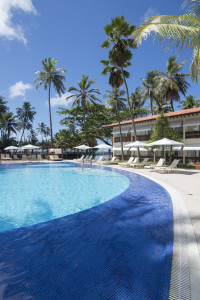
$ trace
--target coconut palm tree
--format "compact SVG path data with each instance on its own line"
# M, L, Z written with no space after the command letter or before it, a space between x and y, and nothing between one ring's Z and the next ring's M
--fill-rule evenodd
M0 96L0 120L2 115L2 114L8 111L10 109L6 106L7 102L7 101L4 100L4 97Z
M140 108L144 105L145 101L144 97L143 96L142 91L140 87L137 87L134 92L131 93L130 98L131 108L134 110Z
M48 138L51 134L51 131L49 127L46 127L45 133L46 141L47 143Z
M12 112L4 112L2 116L1 123L2 128L5 133L7 132L7 137L9 141L10 135L12 133L16 134L18 129L18 123L16 122L16 118L13 114Z
M153 103L156 102L156 103L160 110L161 110L161 106L159 100L157 86L158 86L158 82L157 77L159 73L159 71L155 70L148 72L145 79L142 79L142 86L141 88L142 98L145 102L148 98L149 102L149 105L151 110L152 116L154 112L153 109Z
M136 28L134 24L130 25L123 16L112 19L111 24L108 24L104 29L105 33L109 38L100 46L103 48L108 48L112 42L113 48L109 52L109 61L101 61L105 66L110 64L114 67L120 68L124 84L126 89L128 105L131 117L132 123L135 139L137 142L137 137L133 113L131 107L127 82L126 79L131 75L124 69L131 65L130 61L132 57L132 53L131 53L130 49L136 49L136 44L134 40L130 38L130 35ZM139 149L138 151L138 157L139 155Z
M42 140L42 145L43 143L43 136L45 136L46 132L46 125L42 122L37 124L39 125L38 126L37 131L41 136Z
M50 57L48 59L41 60L43 69L42 71L35 71L35 73L39 75L34 81L39 83L36 85L36 89L37 89L43 84L46 91L48 88L48 94L49 114L50 120L51 140L51 147L53 147L53 134L52 127L51 106L51 87L53 86L60 97L63 92L64 94L65 88L63 82L64 80L65 82L65 76L59 74L67 73L65 69L61 68L56 69L56 66L58 62L57 60Z
M182 63L177 63L177 58L176 56L172 56L168 59L167 64L167 68L166 73L160 71L158 77L157 75L158 89L163 98L164 97L165 101L170 103L173 112L174 110L173 101L180 101L180 93L184 95L185 96L187 89L190 85L186 80L186 78L188 75L181 72L182 67L185 65L186 61L180 62Z
M127 101L127 99L123 96L127 93L123 90L119 90L119 88L113 88L113 90L112 91L106 90L107 95L106 93L104 96L106 103L106 107L110 109L111 109L112 112L115 113L119 126L120 132L120 140L122 152L122 160L124 160L123 145L121 128L120 117L119 112L125 108L126 106L125 101Z
M185 15L179 16L167 15L163 15L152 17L148 19L136 30L132 34L132 36L137 43L137 44L141 44L142 40L147 38L147 36L152 35L154 39L157 38L160 43L165 44L176 49L178 48L183 49L185 48L193 51L193 58L191 66L191 79L194 81L199 82L200 68L200 41L199 37L200 27L200 0L186 0L183 4L184 8L187 8Z
M31 107L31 104L28 102L24 102L21 108L16 108L18 121L19 125L19 130L22 130L21 138L20 139L20 144L25 133L25 130L31 130L32 128L32 123L34 119L35 113L36 115L35 107Z
M109 61L101 61L105 67L102 72L102 75L107 75L109 72L109 83L112 87L114 91L119 91L119 90L123 83L122 72L116 67L112 67L109 65ZM123 144L122 139L122 135L121 128L120 119L118 119L120 134L120 140L122 152L122 160L124 159ZM117 101L115 97L116 106L117 105ZM116 94L115 95L116 97Z
M187 96L186 97L186 98L181 101L180 100L181 108L182 109L188 109L198 107L200 107L200 99L195 100L195 97L191 95Z
M71 95L66 98L67 101L72 98L75 98L71 106L71 109L77 106L81 106L83 108L84 120L87 112L88 106L91 107L97 101L101 102L96 96L95 94L101 95L100 94L99 88L91 88L91 85L95 82L94 78L93 80L89 80L89 76L82 75L82 77L81 81L78 81L78 84L79 88L73 87L69 87L68 91L71 92L76 92L76 93Z

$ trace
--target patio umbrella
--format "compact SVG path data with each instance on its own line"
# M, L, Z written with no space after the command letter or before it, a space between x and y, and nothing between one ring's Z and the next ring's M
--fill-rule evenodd
M173 140L171 140L167 138L163 138L163 139L158 140L154 142L148 144L148 146L180 146L184 144Z
M104 149L111 149L112 147L112 146L104 144L101 144L96 146L93 148Z
M126 147L140 147L138 148L143 147L141 148L149 146L149 144L139 141L136 141L129 144L126 144Z
M35 146L30 144L28 145L23 146L19 149L26 150L32 150L42 148L38 146Z
M19 148L15 146L10 146L8 147L7 147L3 150L8 150L6 151L13 150L18 150Z
M85 150L93 148L85 145L79 145L81 146L73 147L80 150Z

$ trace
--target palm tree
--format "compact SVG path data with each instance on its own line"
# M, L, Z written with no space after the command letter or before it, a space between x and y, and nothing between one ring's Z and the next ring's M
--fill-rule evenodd
M131 109L135 110L136 109L140 108L144 105L145 99L144 100L141 88L137 87L139 88L136 88L134 92L131 93L130 97Z
M51 134L51 131L49 127L46 127L45 133L46 141L46 143L48 138Z
M36 89L37 89L43 84L46 91L48 88L48 93L49 113L50 120L51 140L51 147L53 147L53 134L52 128L51 107L51 101L50 103L51 96L50 91L51 93L51 88L52 84L59 96L64 93L65 89L63 82L64 80L65 82L65 76L59 74L67 73L65 69L61 68L56 69L57 61L57 60L50 57L48 59L41 60L43 69L42 71L35 71L35 73L39 75L34 81L39 83L36 85Z
M151 110L152 116L153 114L153 101L154 103L154 100L161 111L161 106L159 100L157 88L158 83L157 78L159 71L155 70L148 72L145 79L142 79L142 86L141 91L143 100L145 101L148 99L149 101L149 105Z
M101 102L96 96L95 94L101 95L100 94L99 88L91 88L91 85L95 82L94 78L93 80L88 80L89 78L89 76L82 75L82 77L81 81L78 81L78 84L79 88L73 87L69 87L68 91L71 92L78 92L75 94L71 95L66 98L67 102L70 98L74 98L75 97L71 106L71 109L77 106L80 107L80 106L83 108L84 120L88 109L88 105L90 107L97 101Z
M24 135L25 138L24 132L25 134L25 130L31 130L32 128L32 123L34 119L35 113L36 115L35 107L31 107L31 104L28 102L24 102L22 107L20 108L16 108L18 121L19 123L19 129L22 130L21 138L20 139L20 144Z
M4 100L4 97L0 96L0 120L2 115L2 114L8 111L10 109L6 106L7 102L7 101Z
M111 111L115 113L119 125L120 133L120 140L122 152L122 160L124 160L123 144L122 137L121 127L120 118L119 112L122 110L126 107L125 102L127 99L122 96L124 96L126 92L123 90L119 90L119 88L113 88L113 90L112 91L106 90L107 94L103 97L106 98L106 107L110 109L111 109Z
M199 82L200 68L200 43L199 39L200 23L200 0L185 0L183 6L187 8L187 13L181 16L163 15L152 17L146 20L144 24L140 26L137 30L132 33L132 36L139 45L143 39L144 39L151 34L154 38L158 38L158 41L163 44L168 44L168 46L181 49L185 48L193 51L193 58L191 66L191 77L193 81Z
M187 97L180 102L182 110L183 109L189 109L191 108L200 107L200 99L195 100L195 97L191 95L187 96L185 96Z
M2 116L1 122L3 130L6 132L7 132L7 137L9 141L10 135L11 133L15 133L16 135L18 128L18 124L15 119L15 115L14 117L13 113L9 112L5 112Z
M39 128L38 126L37 131L40 135L41 133L42 143L43 145L43 137L46 133L46 125L42 122L40 123L38 123Z
M103 48L108 48L112 42L113 48L109 52L109 61L101 61L105 66L111 64L112 66L120 69L124 84L126 89L128 105L131 117L132 123L135 139L137 142L137 137L133 114L129 97L129 93L128 86L126 80L130 75L125 69L127 67L131 65L130 61L132 57L132 53L131 53L130 49L135 49L136 45L135 41L129 37L130 35L136 28L134 24L130 25L125 19L122 15L121 17L117 17L112 20L111 24L108 24L104 29L105 33L109 38L100 46ZM139 149L138 151L138 157L139 155Z
M29 135L27 136L30 144L34 144L35 145L36 144L38 140L37 141L37 136L36 132L32 129L31 128Z
M177 57L175 56L171 56L168 60L167 65L167 69L166 73L160 72L159 76L157 76L158 86L159 91L160 89L160 94L162 94L165 100L165 102L169 102L173 112L174 110L173 101L180 101L180 93L184 95L185 96L187 89L190 85L189 84L185 79L188 75L181 72L182 67L185 65L186 61L180 62L182 63L177 63Z

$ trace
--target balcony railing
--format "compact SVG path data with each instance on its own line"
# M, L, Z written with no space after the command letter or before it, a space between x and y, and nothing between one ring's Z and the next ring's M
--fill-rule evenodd
M185 133L185 137L186 139L193 138L200 138L200 131L190 131L192 132L187 132Z

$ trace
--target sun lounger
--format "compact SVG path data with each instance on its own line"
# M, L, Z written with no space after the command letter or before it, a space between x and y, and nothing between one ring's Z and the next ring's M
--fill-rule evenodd
M134 163L134 161L131 165L131 166L136 167L144 167L149 159L150 158L144 158L142 162L141 163L137 162Z
M156 165L152 165L154 164L148 166L144 166L145 169L155 169L157 167L162 167L165 161L166 160L162 158L161 157Z
M130 166L134 159L134 157L130 157L128 161L123 163L119 163L119 165L126 166Z
M35 161L36 161L36 155L33 154L32 156L32 160Z
M94 163L101 164L103 163L103 156L102 156Z
M13 156L14 161L15 160L19 160L19 158L15 153Z
M12 159L9 154L2 154L1 157L2 160L11 160Z
M82 155L80 158L76 159L73 160L75 161L82 161L84 159L85 155Z
M41 154L38 154L36 159L37 161L41 161L42 159Z
M22 155L22 161L28 161L28 159L26 155Z
M55 154L53 155L48 156L50 157L50 160L55 161L60 161L63 159L59 157L59 156Z
M116 160L116 156L113 156L111 160L106 161L102 161L102 164L108 164L112 163Z
M93 155L92 155L87 158L83 160L86 162L90 162L92 160L93 156Z
M163 173L167 172L169 173L171 171L176 169L178 164L180 160L174 159L170 166L166 167L161 167L163 166L159 167L155 167L156 172L158 169L159 173Z

